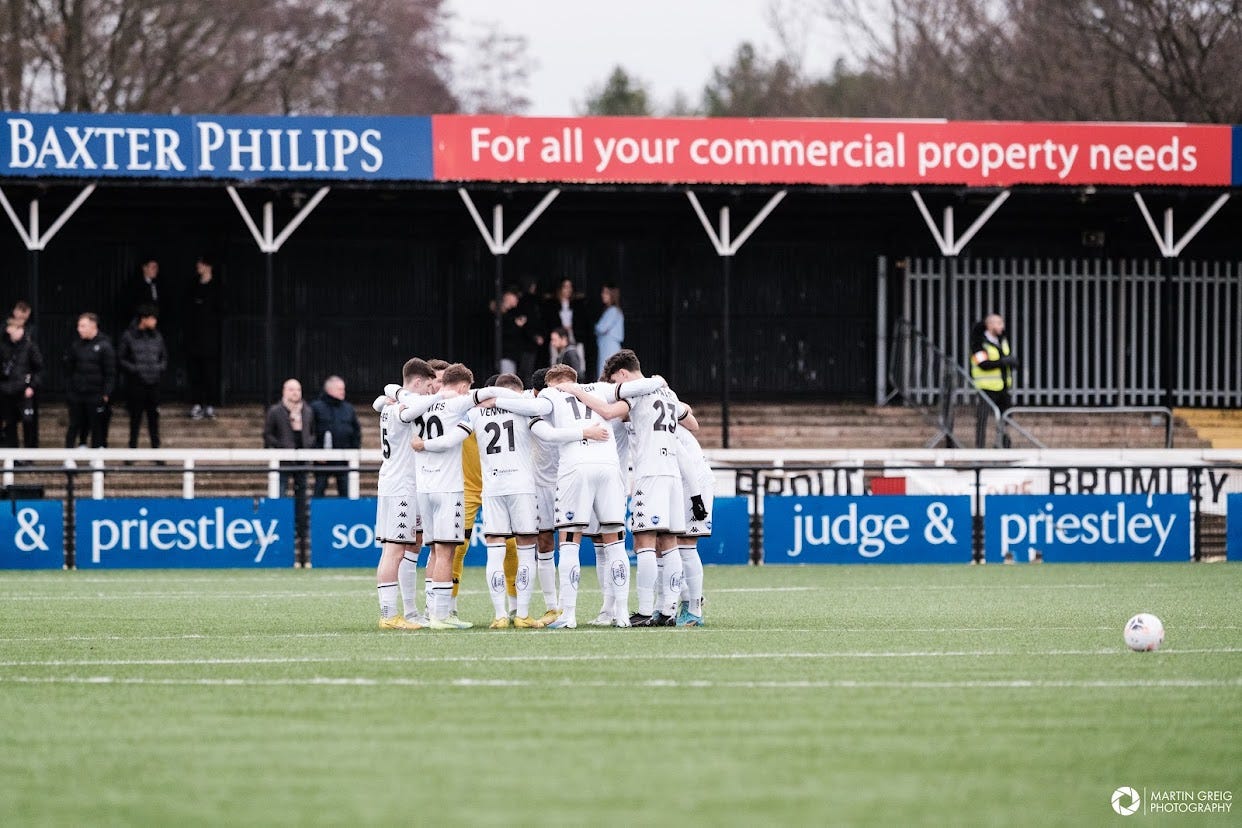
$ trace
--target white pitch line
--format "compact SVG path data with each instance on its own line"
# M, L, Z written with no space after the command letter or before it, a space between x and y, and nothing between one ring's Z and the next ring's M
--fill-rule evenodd
M304 679L240 679L218 678L190 679L153 679L130 677L95 676L40 677L34 676L0 677L0 684L54 684L243 687L393 687L452 687L504 688L523 687L542 688L669 689L936 689L1019 689L1226 688L1242 687L1242 677L1226 679L1091 680L1057 680L1035 679L945 681L878 681L858 680L798 681L691 681L657 680L629 682L609 681L539 681L463 678L436 680L400 678L340 677L312 677Z
M888 651L783 652L751 653L655 653L623 654L611 653L556 655L541 654L523 655L433 656L321 657L258 657L183 659L78 659L0 661L0 667L166 666L275 665L341 663L478 663L490 662L523 663L566 662L684 661L702 660L715 661L856 659L1029 657L1034 656L1130 656L1129 651L1121 648L1034 651L1026 650ZM1169 649L1161 652L1166 655L1209 654L1242 654L1242 648L1196 648L1192 649Z

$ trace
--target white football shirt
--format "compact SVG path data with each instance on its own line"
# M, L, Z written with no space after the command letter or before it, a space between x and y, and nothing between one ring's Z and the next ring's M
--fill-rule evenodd
M408 496L416 493L416 455L410 444L413 434L412 424L404 421L399 416L401 404L393 403L384 406L380 413L381 448L383 459L378 475L377 492L378 496Z
M490 496L517 494L535 493L535 475L534 440L531 435L529 418L496 407L480 408L474 407L468 413L468 425L475 432L482 473L483 495Z
M626 399L630 406L629 419L633 427L631 446L631 460L636 480L648 477L681 477L678 461L678 444L675 432L679 429L678 421L686 415L686 409L672 390L666 387L662 387L652 392ZM620 389L624 393L625 388L623 383Z

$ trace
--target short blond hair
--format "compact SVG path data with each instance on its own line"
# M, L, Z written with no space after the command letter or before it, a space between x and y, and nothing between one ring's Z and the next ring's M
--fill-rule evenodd
M558 384L562 382L576 382L578 378L577 371L571 366L563 364L557 364L548 368L544 378L547 385Z

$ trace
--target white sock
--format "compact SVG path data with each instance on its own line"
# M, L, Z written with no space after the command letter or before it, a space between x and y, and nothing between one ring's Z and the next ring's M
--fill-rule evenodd
M653 602L654 611L659 612L663 612L664 602L664 587L665 583L664 568L665 564L663 556L656 555L656 566L657 572L653 592L654 597Z
M676 605L680 595L683 577L683 567L681 558L675 549L666 553L660 560L663 565L661 573L662 587L662 603L658 605L663 615L670 616L676 616Z
M526 546L517 546L518 566L515 582L516 590L516 614L520 617L528 617L530 613L530 606L533 588L533 580L536 563L536 548L533 544Z
M380 611L380 619L387 619L397 615L397 603L399 591L397 583L384 583L377 586Z
M557 599L556 569L554 551L542 552L537 552L537 568L538 578L544 599L546 608L552 610L558 608Z
M629 592L630 570L628 557L623 540L610 543L605 547L608 558L609 580L610 592L612 605L610 610L613 618L617 620L628 619L629 615Z
M434 582L430 577L426 577L424 582L425 604L427 614L430 617L433 611L434 591Z
M506 588L503 570L504 566L505 546L503 542L496 545L489 544L486 548L486 582L496 618L507 617L506 600Z
M405 618L412 619L418 615L417 592L417 552L406 551L399 565L398 574L398 581Z
M564 618L576 620L576 605L579 586L580 573L579 560L579 543L564 542L560 548L560 589L562 614Z
M681 599L688 602L689 613L702 616L703 589L704 571L700 554L696 546L679 546L679 552L683 566L683 583Z
M637 612L642 615L652 615L654 603L654 589L657 578L657 563L654 548L636 549L637 566L636 571L636 590L638 607Z
M432 589L432 605L434 615L431 617L441 620L446 619L449 615L451 610L452 588L452 584L450 580L445 582L433 582Z
M600 544L595 547L597 581L599 586L602 598L601 614L612 614L613 599L612 598L613 590L609 568L609 556L606 546Z

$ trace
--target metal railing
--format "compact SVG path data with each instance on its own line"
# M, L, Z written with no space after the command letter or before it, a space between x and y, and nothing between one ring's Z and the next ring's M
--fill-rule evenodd
M1146 414L1162 417L1164 421L1164 448L1172 449L1173 445L1174 414L1169 408L1160 406L1115 406L1106 408L1075 406L1066 407L1056 406L1017 406L1007 409L997 422L996 437L996 446L1003 445L1008 429L1012 427L1030 441L1036 448L1050 448L1032 435L1029 430L1024 429L1013 422L1013 417L1025 414L1076 414L1093 415Z

